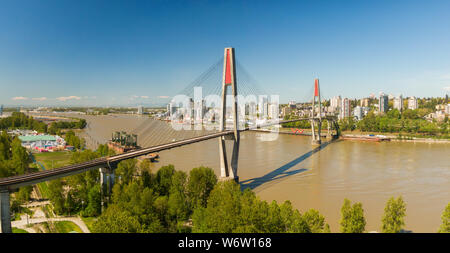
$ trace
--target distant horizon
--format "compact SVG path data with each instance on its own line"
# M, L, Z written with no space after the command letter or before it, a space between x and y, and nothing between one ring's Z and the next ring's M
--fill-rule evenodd
M3 105L3 108L37 108L41 107L56 108L74 108L78 107L83 108L96 108L94 107L101 108L136 108L142 106L145 108L165 108L168 104L156 104L152 105L146 104L141 104L119 105L69 105L71 104L63 105L29 105L23 104L15 105L1 104L0 105ZM414 97L418 99L425 99L438 98L445 99L446 97L445 95L442 97L439 96L435 97L431 97L403 96L404 101L405 100L411 97ZM368 96L357 98L349 98L341 95L342 98L347 98L351 100L359 100L365 98L371 98ZM297 103L311 103L308 101L294 101ZM280 103L280 105L287 104L291 101ZM322 100L329 100L332 98L322 98ZM379 98L379 96L376 96L375 99ZM384 94L387 95L392 95L390 94Z

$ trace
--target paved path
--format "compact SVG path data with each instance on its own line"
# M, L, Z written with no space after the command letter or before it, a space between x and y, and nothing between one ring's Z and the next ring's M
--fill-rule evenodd
M89 229L87 227L83 221L78 217L65 217L47 218L41 217L43 218L29 218L28 220L28 224L35 224L52 221L70 221L76 224L83 232L84 233L90 233ZM32 229L27 227L27 219L26 215L22 215L20 220L16 221L12 221L12 227L15 227L27 230L29 232L34 233L36 232Z

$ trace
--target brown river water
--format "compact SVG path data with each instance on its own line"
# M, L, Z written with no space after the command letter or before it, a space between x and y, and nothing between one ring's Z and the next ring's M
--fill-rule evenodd
M250 187L261 199L269 201L275 200L279 202L288 200L302 212L312 208L319 210L325 217L333 232L339 232L340 209L345 198L362 203L367 223L366 231L381 231L381 220L387 200L392 196L402 196L406 203L406 229L415 232L436 232L441 224L441 215L445 207L450 201L450 143L374 142L352 141L337 141L329 143L323 143L321 147L312 146L310 137L279 134L275 140L270 141L270 133L244 132L241 136L238 173L242 187ZM99 116L73 116L87 118L88 125L83 135L91 148L110 139L113 131L123 130L138 133L138 144L143 147L182 138L182 134L170 131L169 123L131 115ZM219 175L219 167L218 140L214 139L161 152L159 161L153 164L155 170L164 165L173 164L176 169L186 171L201 165L211 167ZM231 155L231 145L228 149Z

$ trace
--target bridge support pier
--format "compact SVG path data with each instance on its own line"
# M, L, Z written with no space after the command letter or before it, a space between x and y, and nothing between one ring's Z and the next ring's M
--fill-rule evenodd
M220 116L220 131L224 131L226 127L226 110L227 90L228 86L231 86L232 92L232 112L234 133L232 137L226 136L219 137L219 150L220 160L221 176L220 180L234 180L239 183L239 178L237 175L240 138L238 127L239 122L238 119L237 96L237 89L235 65L234 48L225 48L224 57L223 86L222 84L222 106ZM226 150L225 140L233 140L233 150L231 160L231 166L228 165Z
M100 173L101 195L101 199L102 213L105 207L105 204L109 199L112 193L112 189L114 185L115 179L115 171L114 169L106 168L101 168L99 169Z
M314 145L319 144L320 146L321 142L321 137L322 117L321 101L320 94L319 83L319 79L316 78L314 81L314 87L315 87L313 96L312 105L312 119L311 123L312 133L312 144ZM317 119L315 115L315 113L316 115L316 97L317 99L318 108ZM317 120L317 125L318 129L317 130L318 134L316 136L315 129L315 124Z
M313 119L311 122L312 132L312 143L313 145L317 145L321 144L321 121L319 120L317 124L318 130L317 128L317 133L316 135L315 128L315 124L316 120Z
M1 233L12 233L11 221L10 206L10 193L8 190L4 189L0 189L0 225Z

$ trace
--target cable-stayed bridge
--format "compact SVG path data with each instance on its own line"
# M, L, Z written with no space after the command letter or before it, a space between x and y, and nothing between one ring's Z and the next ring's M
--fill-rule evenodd
M212 124L212 129L206 130L201 126L199 131L186 131L169 128L162 131L155 131L148 135L141 143L145 143L149 139L154 140L154 145L121 154L72 165L64 166L59 168L4 178L0 178L0 202L1 232L12 233L10 211L10 193L21 187L81 173L94 169L100 169L100 182L102 186L102 196L110 196L115 177L115 170L119 162L128 159L134 158L152 153L179 147L212 139L218 138L221 180L232 180L239 181L238 170L238 164L240 137L240 133L247 131L294 122L306 120L311 122L312 132L312 144L321 145L321 127L324 120L328 121L328 135L331 139L333 132L333 127L338 135L339 133L336 117L323 115L321 106L319 80L315 78L311 117L291 120L283 120L275 119L249 125L238 117L242 115L243 108L239 108L238 97L246 97L264 92L259 86L248 84L252 79L239 63L235 61L235 48L225 48L224 57L210 68L180 93L186 98L195 97L195 88L210 80L214 85L206 86L205 93L211 95L217 95L215 100L216 110L212 115L213 120L208 122ZM149 122L145 121L131 132L138 133L152 131L152 126ZM179 123L180 127L194 125L194 117L184 118L182 113L183 120L188 124ZM225 144L226 140L232 142L231 159L227 158L228 154ZM215 74L221 67L223 61L223 69L220 81ZM239 87L236 72L237 67L244 77L239 80ZM188 107L188 115L193 116L193 108ZM171 118L173 122L178 120L177 115ZM231 103L231 108L226 104Z

